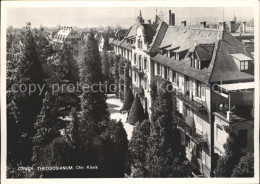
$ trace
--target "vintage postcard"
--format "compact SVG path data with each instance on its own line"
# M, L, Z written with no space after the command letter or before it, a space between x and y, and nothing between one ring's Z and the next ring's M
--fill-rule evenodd
M1 183L99 183L103 182L120 183L156 183L160 182L173 183L258 183L259 177L259 1L232 0L228 2L222 1L86 1L74 2L70 1L46 2L32 1L2 2L1 11L1 172Z

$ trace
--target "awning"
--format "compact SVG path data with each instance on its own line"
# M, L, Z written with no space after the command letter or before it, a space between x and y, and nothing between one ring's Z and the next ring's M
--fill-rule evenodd
M246 43L252 43L252 41L248 40L241 40L241 42Z
M218 87L226 91L227 92L233 92L241 90L245 90L254 89L255 83L253 82L246 82L244 83L240 83L224 84L218 85Z

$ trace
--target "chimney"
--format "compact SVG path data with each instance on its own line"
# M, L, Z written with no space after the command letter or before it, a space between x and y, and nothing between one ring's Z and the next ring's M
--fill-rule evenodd
M246 22L243 22L242 25L242 33L246 33Z
M173 12L171 15L171 25L174 26L175 26L175 14Z
M202 21L201 23L200 21L200 27L202 28L206 28L206 21Z
M230 21L230 32L233 33L236 31L236 26L235 21Z
M226 30L226 22L220 21L218 27L218 28L222 30Z
M149 24L151 24L151 20L149 18L148 23Z
M172 22L171 19L171 10L169 10L169 25L170 27Z
M181 21L182 26L186 27L186 22L187 24L186 20L182 20L184 21Z

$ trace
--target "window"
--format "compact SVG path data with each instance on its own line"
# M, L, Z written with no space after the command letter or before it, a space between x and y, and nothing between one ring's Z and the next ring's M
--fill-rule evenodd
M226 137L223 129L218 123L216 126L217 130L216 128L216 139L218 143L223 144L226 142Z
M161 64L157 63L157 74L160 75L160 65Z
M171 56L171 51L166 51L166 56L170 58Z
M135 53L134 56L134 64L136 64L137 57Z
M176 60L180 60L179 53L176 53Z
M187 135L185 135L185 146L189 148L190 148L190 137Z
M200 145L196 145L196 157L201 159L202 157L202 149Z
M243 130L240 130L238 134L239 138L238 137L239 141L241 148L246 148L247 146L247 130L245 129L241 129Z
M138 43L138 48L142 49L142 42L139 38Z
M134 72L134 82L136 82L137 76L136 77L136 72Z
M248 70L249 68L249 62L247 61L241 61L240 64L240 69L243 70Z
M139 69L142 69L142 58L143 57L139 56Z
M147 70L147 58L144 58L144 69Z
M197 97L201 98L202 96L202 83L198 81L197 82L196 89ZM203 91L204 93L204 90ZM203 94L203 96L204 96L204 95Z
M164 78L167 79L168 79L168 69L165 65L164 67Z
M172 76L174 84L175 83L177 83L177 75L175 71L172 71Z

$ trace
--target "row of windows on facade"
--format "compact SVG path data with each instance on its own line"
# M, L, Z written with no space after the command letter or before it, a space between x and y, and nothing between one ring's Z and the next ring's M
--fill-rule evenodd
M58 40L67 41L81 41L81 38L65 38L65 36L63 35L56 35L56 39Z
M118 46L114 46L114 49L115 53L120 54L125 58L129 60L133 59L132 58L132 52L124 48L119 48Z
M158 75L178 85L180 84L179 76L178 72L175 71L170 69L169 67L161 65L162 64L156 63L155 69L153 75ZM196 87L195 92L196 96L201 98L204 94L205 93L203 85L201 82L196 80L195 85ZM186 88L185 94L188 95L192 90L191 84L192 86L192 84L189 77L187 76L185 76L185 84L184 84Z
M140 54L139 57L137 57L137 54L134 54L134 65L136 65L140 68L138 69L143 69L148 71L148 62L146 57L143 58ZM138 62L137 63L137 58L138 58Z
M139 49L143 49L143 43L141 39L138 39L137 41L137 45ZM127 41L126 39L127 43L133 46L135 44L135 40L131 39L127 39Z
M137 72L133 71L133 74L134 82L137 83L138 86L147 90L148 90L149 93L149 83L146 78L143 78L143 80L139 77L138 76Z
M194 52L190 54L189 57L191 61L191 67L196 68L201 70L202 69L206 67L208 67L208 66L210 62L210 60L206 61L201 61L197 59L199 58L197 58L195 53ZM187 50L181 51L183 52L179 52L167 51L161 50L161 53L162 55L166 53L166 57L170 58L174 58L172 59L179 61L185 58L186 54L187 54Z

